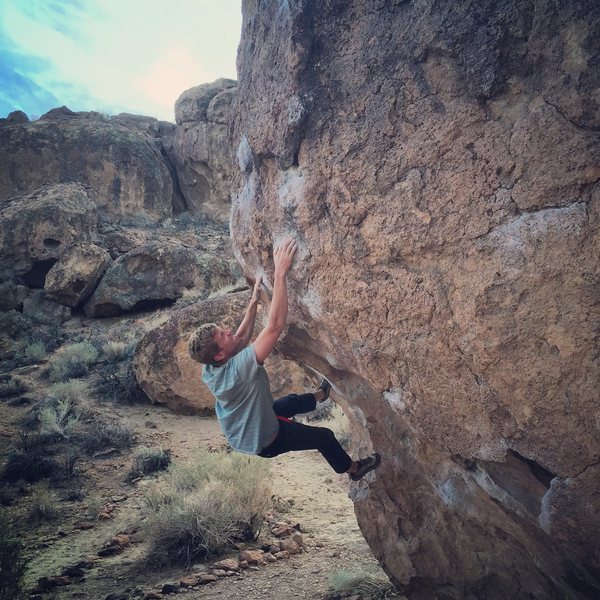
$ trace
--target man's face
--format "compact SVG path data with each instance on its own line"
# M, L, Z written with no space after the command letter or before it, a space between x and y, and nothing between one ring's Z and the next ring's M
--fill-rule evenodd
M228 358L234 355L238 344L238 340L232 333L231 329L226 329L219 327L217 327L213 337L219 348L219 352L215 357L219 360L223 360L223 358Z

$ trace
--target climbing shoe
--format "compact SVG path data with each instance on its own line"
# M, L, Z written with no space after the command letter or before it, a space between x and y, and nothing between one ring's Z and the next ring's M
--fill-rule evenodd
M375 469L380 463L381 458L378 453L374 453L374 454L358 461L358 470L354 473L350 474L350 478L354 481L358 481L365 475L369 472Z
M329 397L330 392L331 388L331 384L325 379L323 379L319 385L317 390L322 390L324 394L324 398L320 401L322 402L328 399Z

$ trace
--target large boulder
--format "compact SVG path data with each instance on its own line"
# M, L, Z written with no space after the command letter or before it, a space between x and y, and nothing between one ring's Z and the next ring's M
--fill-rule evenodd
M89 241L98 229L98 213L95 203L89 198L87 190L78 183L47 185L32 193L19 195L0 202L0 260L31 287L43 287L46 274L67 248L76 242Z
M103 277L84 307L87 317L101 317L112 316L131 310L172 303L182 295L186 289L203 289L206 295L215 290L234 283L237 278L237 268L232 262L181 244L175 241L152 241L137 247L116 259L105 272Z
M46 297L66 306L74 307L84 303L94 290L105 270L111 262L111 257L106 250L92 243L80 243L69 248L53 266L47 274L44 287L46 293Z
M250 298L249 291L243 291L219 295L175 312L167 322L149 331L139 343L134 359L134 372L139 385L154 403L164 404L176 412L186 414L214 414L214 397L201 381L202 365L191 359L188 352L188 339L194 329L204 323L213 322L236 329L241 322ZM271 355L267 363L273 395L277 397L294 391L306 391L311 382L306 373L297 366L278 355ZM256 333L260 330L261 312L257 319Z
M211 83L195 87L183 93L176 104L176 118L178 125L173 133L162 138L163 145L171 162L175 167L181 192L185 199L187 210L194 214L204 214L222 222L228 221L230 208L230 188L233 165L233 155L228 137L228 121L230 108L236 93L236 81L221 79Z
M118 119L113 122L95 113L73 113L64 108L51 111L41 120L0 127L0 199L20 193L29 193L47 183L79 182L88 186L90 196L107 217L114 219L143 212L154 219L171 215L173 211L173 186L170 173L162 154L159 140L144 133L137 127L124 126Z
M358 454L376 449L384 456L380 468L351 490L361 530L392 580L412 598L600 598L600 504L599 365L600 149L600 4L592 0L562 3L547 0L455 3L360 1L316 3L246 2L238 61L239 79L232 133L239 159L231 221L234 244L246 276L263 269L270 283L272 247L291 234L300 244L290 279L290 327L281 349L331 378L352 418Z

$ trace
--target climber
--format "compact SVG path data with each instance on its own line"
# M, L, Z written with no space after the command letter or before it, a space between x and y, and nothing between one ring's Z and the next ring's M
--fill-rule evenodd
M287 274L292 265L297 246L295 239L288 239L274 251L274 276L273 295L266 326L252 344L248 345L254 329L261 283L261 278L257 277L249 305L241 324L235 334L213 323L204 324L192 333L189 340L189 352L192 358L204 365L202 379L216 398L216 412L219 423L232 449L268 459L290 451L317 449L337 473L348 473L352 480L357 481L379 465L380 457L377 453L357 461L352 460L329 429L310 426L290 420L292 416L314 410L316 405L329 397L331 386L327 380L323 380L315 392L299 395L291 394L273 402L268 376L262 364L272 351L286 324L288 309Z

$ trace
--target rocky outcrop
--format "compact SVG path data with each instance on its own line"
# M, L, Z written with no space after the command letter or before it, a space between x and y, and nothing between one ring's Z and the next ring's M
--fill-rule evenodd
M82 304L92 293L105 270L111 262L111 257L107 251L94 244L88 243L81 243L69 248L52 267L47 274L44 287L47 297L61 304L72 307Z
M131 126L132 117L120 115L114 121L96 113L74 113L63 107L50 111L38 121L12 124L0 128L0 199L22 193L30 193L44 184L78 182L87 186L91 198L108 218L115 219L143 212L153 219L169 216L173 213L174 189L168 167L161 153L160 141L141 130L151 128L147 119L139 119ZM160 132L164 128L157 120L152 120Z
M344 2L245 2L233 134L239 163L231 222L236 253L247 276L263 271L270 282L272 247L291 234L300 245L290 282L290 327L281 347L286 354L327 375L344 399L358 438L356 452L379 451L383 457L381 467L352 490L359 523L374 552L394 582L412 598L590 598L600 596L598 545L600 479L597 392L600 387L597 341L599 323L600 109L596 94L600 84L600 6L592 0L564 3L536 0L530 3Z
M30 194L18 195L0 203L0 260L25 282L30 287L43 287L46 273L68 247L77 242L89 241L97 230L98 214L95 203L89 199L87 190L79 184L72 183L46 186Z
M168 321L147 333L138 345L134 359L134 368L136 379L141 388L154 403L164 404L176 412L186 414L212 414L214 410L214 398L201 380L202 366L190 358L188 350L188 339L194 329L204 323L213 322L235 329L241 322L250 298L250 293L246 291L219 295L175 312ZM268 367L274 397L296 390L303 391L308 389L311 383L305 372L289 361L284 360L281 356L271 355ZM256 333L261 328L257 322Z
M233 160L227 132L227 125L230 109L236 90L236 82L228 79L220 79L214 82L198 86L184 92L177 101L175 108L177 127L173 133L163 138L163 144L170 160L175 167L180 188L185 200L187 209L194 214L204 214L223 222L228 221L230 208L230 189Z
M195 248L182 245L174 241L152 241L137 247L116 259L108 268L84 308L87 317L103 317L116 315L125 311L172 303L181 296L186 289L204 289L207 295L212 291L235 282L237 275L236 269L231 262L212 255L198 252Z

